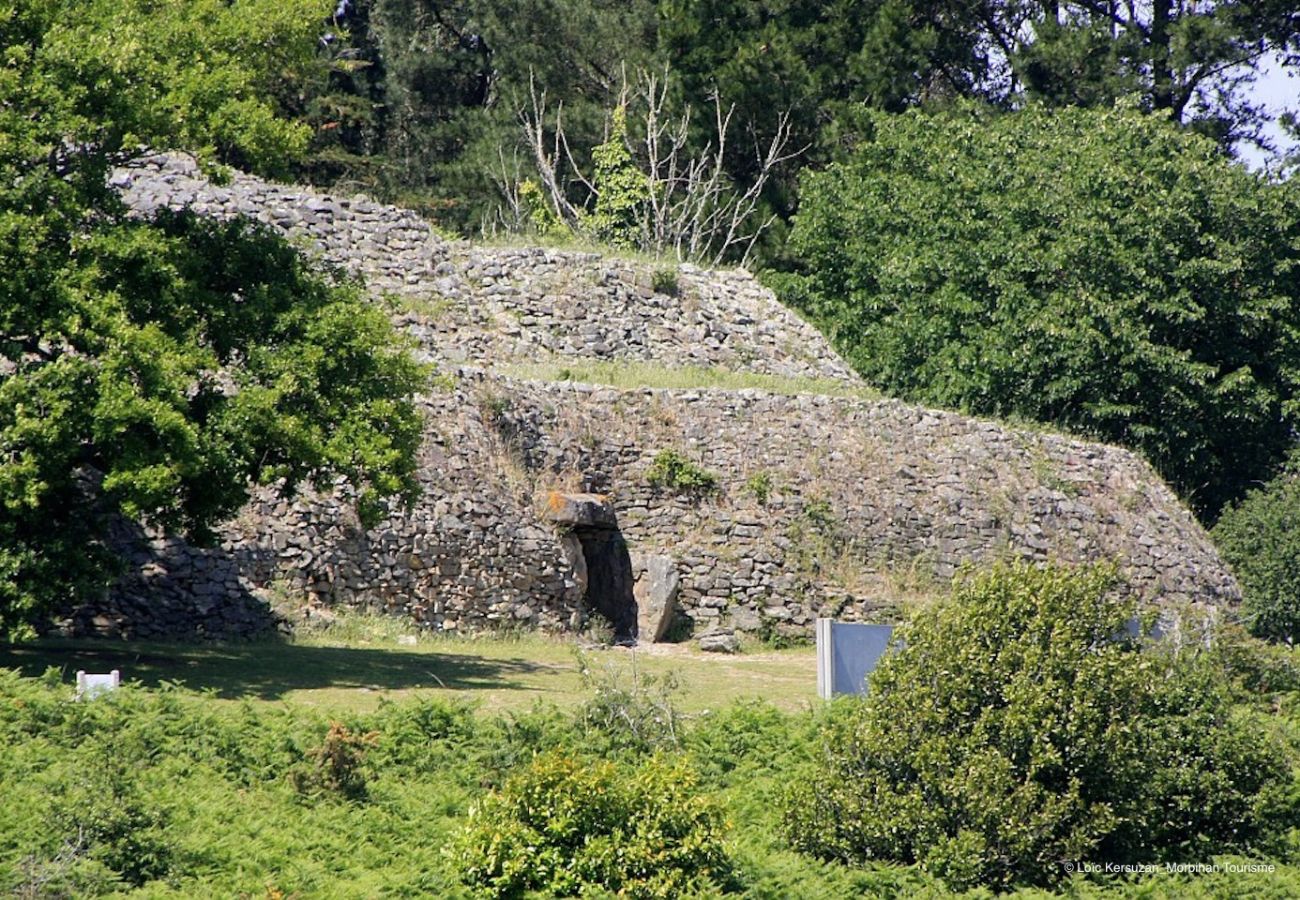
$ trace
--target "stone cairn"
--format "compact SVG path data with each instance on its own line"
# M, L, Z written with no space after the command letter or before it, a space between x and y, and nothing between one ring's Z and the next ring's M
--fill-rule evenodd
M274 624L273 607L306 598L309 610L345 606L398 613L442 632L516 626L553 630L580 629L597 614L621 637L655 641L691 629L729 647L737 632L806 639L817 616L889 621L909 598L949 579L962 564L1004 559L1116 562L1140 597L1153 602L1233 603L1239 589L1194 518L1140 457L1119 448L875 398L819 335L748 274L537 248L496 248L446 240L410 211L235 174L218 186L185 155L156 155L114 173L111 180L137 215L182 208L217 217L248 216L288 235L330 268L359 275L441 374L421 401L427 424L420 464L421 497L368 532L360 529L343 488L286 499L266 489L220 531L220 544L206 550L124 523L114 538L130 570L110 592L76 611L65 626L72 631L154 636L244 637ZM586 366L603 375L692 373L696 388L613 388L572 380ZM654 477L666 452L695 468L707 490ZM709 387L742 378L754 387Z

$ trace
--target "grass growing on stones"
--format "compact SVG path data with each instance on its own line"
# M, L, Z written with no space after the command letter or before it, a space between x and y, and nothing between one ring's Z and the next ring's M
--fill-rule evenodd
M625 390L642 388L665 389L700 389L723 390L757 389L784 395L807 394L875 400L882 396L878 391L862 383L831 378L782 376L728 370L715 367L670 367L652 363L628 361L597 361L581 359L557 359L549 361L529 364L515 363L497 367L503 374L525 380L548 381L570 381L610 386Z

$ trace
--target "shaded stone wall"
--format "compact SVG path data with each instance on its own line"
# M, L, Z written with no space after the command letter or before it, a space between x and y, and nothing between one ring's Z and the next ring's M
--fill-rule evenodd
M444 630L496 627L508 622L558 631L584 624L582 561L541 509L550 490L607 494L633 556L669 556L677 570L679 612L697 623L809 635L816 615L889 620L917 586L948 578L962 563L1004 558L1117 561L1141 596L1154 600L1234 602L1238 589L1199 525L1145 463L1125 450L888 401L752 390L626 390L504 377L500 365L549 359L640 361L860 384L819 335L743 272L706 272L678 265L675 296L653 291L655 265L537 249L481 248L444 241L410 213L358 199L345 200L238 176L227 187L208 186L185 157L163 157L113 177L136 210L187 204L221 215L248 214L313 242L326 261L362 273L385 301L452 383L423 399L428 426L421 462L422 497L369 532L360 530L343 494L331 491L287 502L266 491L221 530L221 546L207 551L124 529L121 546L133 569L106 599L79 612L77 629L145 634L247 634L259 627L258 612L285 596L392 611ZM718 478L716 492L697 496L648 483L655 456L672 449Z
M695 622L807 635L818 614L848 619L894 619L909 587L899 577L923 583L948 579L962 563L1007 558L1116 561L1142 597L1154 600L1232 602L1237 587L1195 520L1141 460L1124 450L886 401L742 391L617 390L582 384L521 382L466 368L457 372L455 389L433 395L425 406L431 424L421 467L423 497L366 534L359 529L343 496L310 496L291 502L266 495L223 529L222 554L239 566L239 586L232 590L228 567L212 586L200 586L208 571L189 562L174 572L207 607L218 597L306 595L319 604L347 604L409 615L432 627L454 630L496 627L508 622L556 630L579 628L585 620L579 563L545 515L544 499L553 489L606 494L632 553L670 556L679 572L678 609ZM655 456L671 448L718 478L719 490L703 497L648 483ZM170 541L171 557L184 559L183 545Z

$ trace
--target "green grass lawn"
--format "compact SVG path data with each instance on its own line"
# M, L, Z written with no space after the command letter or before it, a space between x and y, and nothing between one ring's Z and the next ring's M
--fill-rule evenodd
M0 645L0 668L15 668L32 677L54 666L70 684L79 668L96 673L119 669L124 678L152 688L168 680L196 690L213 690L221 699L302 704L330 712L367 712L377 708L382 698L432 697L474 701L488 712L530 708L537 700L568 708L585 700L579 653L594 672L630 682L633 676L675 674L681 689L677 701L685 713L719 708L746 697L762 697L786 712L800 709L815 701L815 660L812 647L725 655L703 653L688 645L643 645L635 649L607 648L574 639L533 635L513 637L420 637L414 646L397 644L398 628L388 621L355 620L334 632L294 640L218 645L87 640L48 640L18 645Z

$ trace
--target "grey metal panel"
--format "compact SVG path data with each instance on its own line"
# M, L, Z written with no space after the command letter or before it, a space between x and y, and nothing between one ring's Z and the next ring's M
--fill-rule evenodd
M827 699L836 694L861 694L866 692L866 678L874 669L890 646L894 630L893 626L856 623L842 623L820 618L817 623L818 695Z

